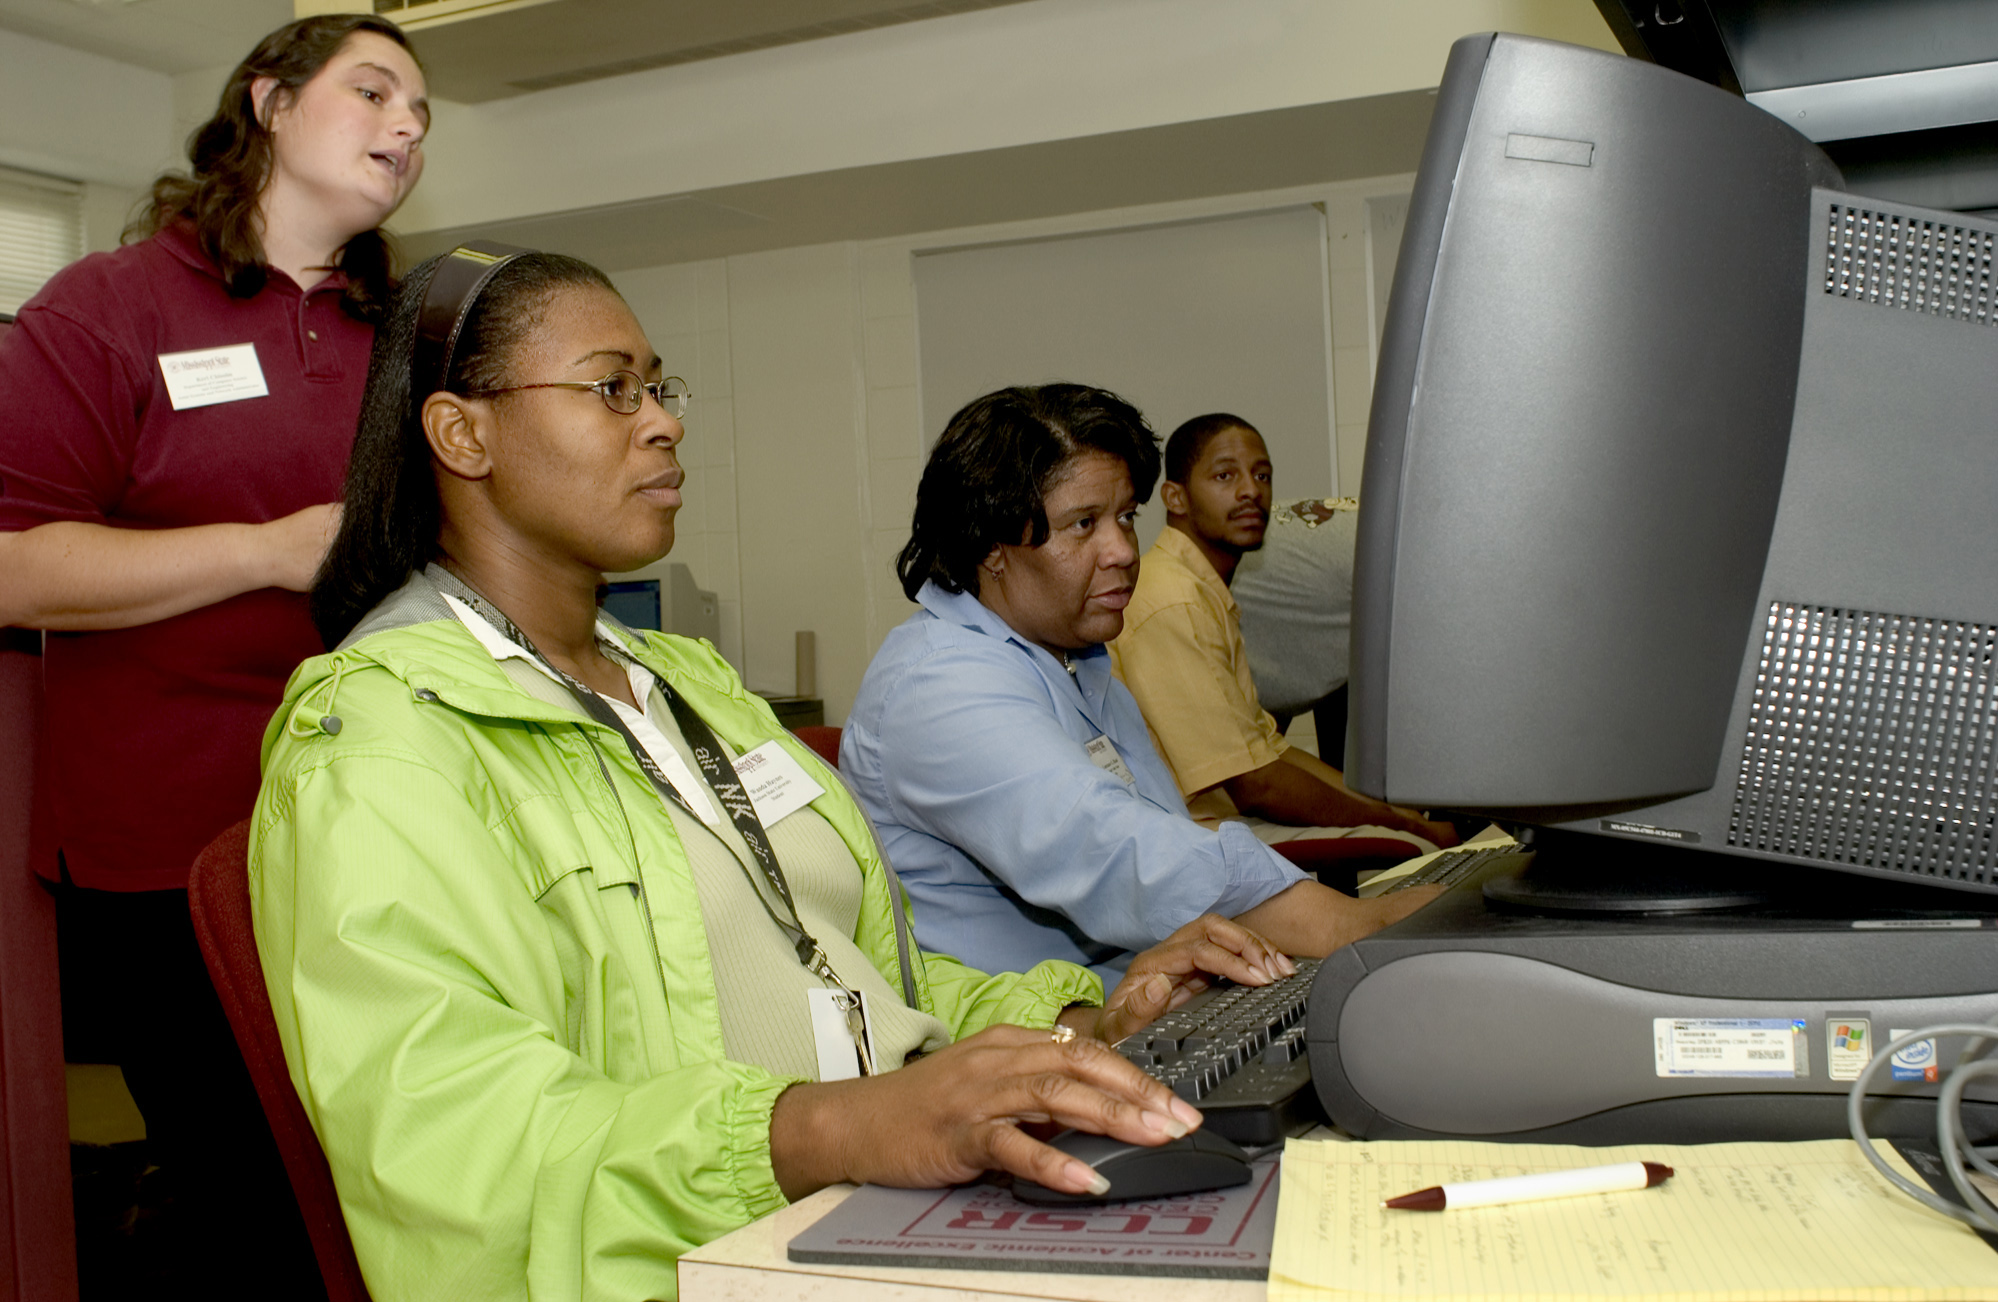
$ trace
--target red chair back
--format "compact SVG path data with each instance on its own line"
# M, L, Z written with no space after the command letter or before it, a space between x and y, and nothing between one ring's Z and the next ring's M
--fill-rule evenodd
M78 1294L54 910L54 901L33 870L29 835L34 806L42 698L41 633L0 627L0 1297L72 1302Z
M794 733L833 768L838 769L838 757L842 730L838 727L822 725L806 725L793 729Z
M343 1217L326 1157L290 1079L256 948L247 878L248 820L223 832L201 852L191 871L188 894L193 923L207 967L261 1100L297 1198L331 1302L370 1302Z
M1368 870L1383 870L1414 856L1415 850L1405 841L1384 837L1349 836L1342 838L1311 838L1274 843L1270 848L1326 885L1349 894L1356 890L1358 873Z

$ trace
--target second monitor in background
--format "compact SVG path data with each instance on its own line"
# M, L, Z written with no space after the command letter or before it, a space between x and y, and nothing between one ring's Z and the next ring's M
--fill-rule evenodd
M603 609L624 625L636 629L652 629L720 644L720 604L716 592L699 589L688 565L668 561L652 568L659 572L657 577L625 576L606 585L602 603Z

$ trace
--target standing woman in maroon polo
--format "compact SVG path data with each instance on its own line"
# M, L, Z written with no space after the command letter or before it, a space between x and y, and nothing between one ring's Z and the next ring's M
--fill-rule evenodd
M257 793L259 737L294 666L322 650L303 597L333 534L376 324L393 290L390 250L378 228L416 183L428 113L423 76L397 27L372 16L341 15L299 20L266 37L230 78L215 116L190 141L191 174L162 176L124 248L70 265L25 306L0 348L0 625L45 629L45 747L38 766L37 863L56 888L69 1025L91 1024L124 1070L193 1253L188 1278L210 1296L236 1295L225 1278L242 1266L242 1289L282 1297L319 1284L288 1186L193 939L184 892L191 860L212 837L250 813ZM259 1256L274 1242L312 1274L300 1283Z

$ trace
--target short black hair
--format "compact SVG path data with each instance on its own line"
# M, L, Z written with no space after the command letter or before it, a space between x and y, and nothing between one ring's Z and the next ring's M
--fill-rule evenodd
M1260 432L1246 420L1228 413L1212 413L1188 419L1175 429L1166 443L1164 456L1166 481L1184 485L1212 438L1229 429L1240 428L1261 437Z
M998 543L1042 545L1049 535L1044 496L1064 477L1072 462L1087 451L1099 451L1118 458L1127 466L1138 503L1148 502L1161 470L1158 438L1137 408L1107 390L1069 383L1007 388L976 399L955 413L931 453L918 487L911 539L898 556L897 569L904 591L913 600L927 580L951 592L978 591L978 566Z

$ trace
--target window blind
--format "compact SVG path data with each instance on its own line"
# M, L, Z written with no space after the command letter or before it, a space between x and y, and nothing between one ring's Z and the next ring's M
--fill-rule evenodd
M83 187L78 184L0 168L0 313L14 313L57 271L83 253Z

